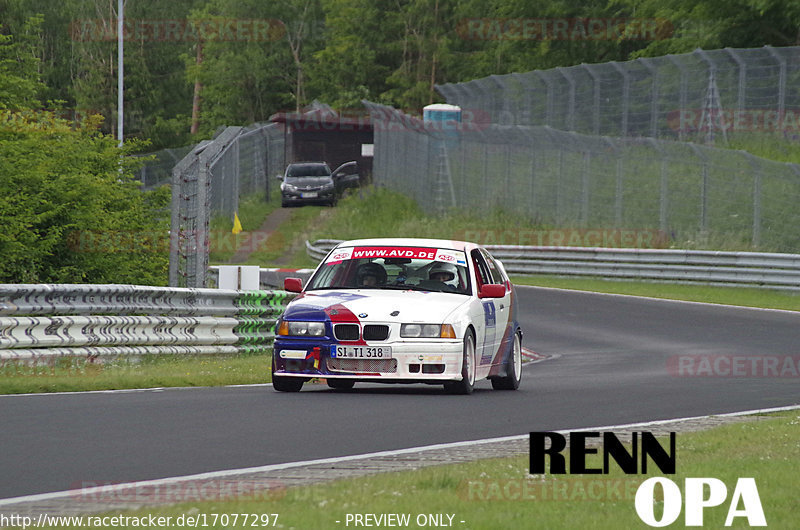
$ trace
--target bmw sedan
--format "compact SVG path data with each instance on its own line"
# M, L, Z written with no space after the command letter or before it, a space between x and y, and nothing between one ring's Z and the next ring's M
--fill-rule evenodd
M348 241L338 244L320 263L304 288L299 278L286 278L285 290L299 293L277 322L272 367L273 388L279 391L299 391L305 382L313 378L324 378L329 386L338 390L350 390L356 382L422 383L443 385L449 393L470 394L477 380L489 379L496 390L516 390L521 380L522 332L516 314L514 289L501 263L476 244L448 240L392 238Z

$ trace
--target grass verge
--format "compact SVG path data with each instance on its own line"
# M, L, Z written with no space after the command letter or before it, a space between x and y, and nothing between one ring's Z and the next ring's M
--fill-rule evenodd
M209 228L209 261L213 264L226 264L241 247L251 244L251 234L259 229L266 218L279 204L276 199L266 200L263 194L254 194L240 199L238 214L243 232L236 234L232 234L233 219L226 216L216 216L211 220Z
M346 528L347 514L407 514L411 523L406 527L419 528L423 520L430 526L431 516L440 516L445 523L452 515L452 527L468 529L511 528L588 528L595 529L648 528L635 512L634 499L638 485L650 476L664 476L654 465L648 475L623 475L612 461L609 475L528 475L528 456L520 456L425 468L414 471L387 473L311 486L282 488L263 492L250 499L223 499L197 500L198 492L192 491L193 501L161 508L149 508L129 513L138 517L153 515L173 518L201 517L212 528L237 527L232 524L234 514L278 514L277 526L284 528ZM684 478L715 477L727 486L727 499L720 506L704 509L704 527L723 527L738 477L754 477L768 526L772 528L795 528L800 512L796 499L796 462L800 461L800 446L796 434L800 418L797 410L770 415L764 420L729 424L706 431L676 434L677 473L668 477L684 492ZM588 467L602 467L602 454L587 456ZM746 518L737 516L732 527L748 527ZM661 519L664 503L656 501L655 516ZM211 525L214 515L221 524L221 514L228 514L225 524ZM683 527L684 511L672 527Z
M270 355L259 355L190 357L166 355L126 359L122 358L96 364L80 358L62 358L30 365L12 361L0 361L0 394L54 392L171 387L216 386L265 383L270 380Z
M246 264L267 267L271 266L297 268L314 267L317 263L307 256L305 249L305 241L313 227L324 222L331 214L331 207L310 205L291 209L289 219L281 224L269 237L263 248L256 249L247 259Z

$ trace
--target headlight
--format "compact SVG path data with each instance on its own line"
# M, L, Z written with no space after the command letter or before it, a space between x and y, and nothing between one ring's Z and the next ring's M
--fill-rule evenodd
M456 337L453 327L449 324L414 324L410 323L401 325L400 336L404 338L456 338Z
M325 335L325 324L321 322L283 321L281 321L277 334L281 336L312 336L317 337Z
M282 183L281 188L284 191L290 192L294 192L298 191L296 187L290 184L286 183Z

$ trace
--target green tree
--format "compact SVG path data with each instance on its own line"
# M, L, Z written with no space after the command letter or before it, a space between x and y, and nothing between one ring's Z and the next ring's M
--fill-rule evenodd
M47 87L39 79L36 34L41 23L41 17L31 17L24 23L22 37L15 39L10 35L0 34L0 109L6 109L17 110L36 107L40 104L40 96Z
M16 40L11 36L3 36L0 42L0 91L0 227L0 282L72 282L162 284L166 283L168 214L164 210L168 203L168 190L142 193L133 177L133 169L141 162L126 155L136 146L131 144L121 151L113 138L98 132L101 116L94 117L76 125L59 117L58 112L41 110L36 95L42 86L38 79L37 59L24 39Z
M167 189L142 194L132 172L139 162L130 157L123 157L114 138L97 132L99 117L76 127L52 113L40 112L6 114L4 122L0 124L0 227L0 282L23 283L48 282L61 283L129 283L161 285L165 283L168 260L167 240L169 199Z

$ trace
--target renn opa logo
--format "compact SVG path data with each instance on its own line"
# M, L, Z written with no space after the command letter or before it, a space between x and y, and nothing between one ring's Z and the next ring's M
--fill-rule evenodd
M569 469L566 456L561 453L567 448L567 437L558 432L530 432L530 474L608 474L613 463L626 474L645 474L651 461L663 474L676 474L676 432L669 433L669 449L664 448L653 433L647 432L632 432L630 444L630 452L614 432L568 432L569 446ZM684 482L684 494L673 480L663 477L651 477L640 485L635 496L635 511L643 522L652 527L662 527L670 525L678 519L685 503L685 526L702 526L704 509L722 505L728 497L728 489L724 482L715 478L686 478ZM754 478L739 478L732 494L724 526L730 526L738 518L745 518L749 526L767 526L766 520ZM586 462L589 455L599 455L602 451L602 467L592 467ZM660 486L663 502L660 518L656 514L656 489ZM594 442L601 442L603 447L599 450Z

